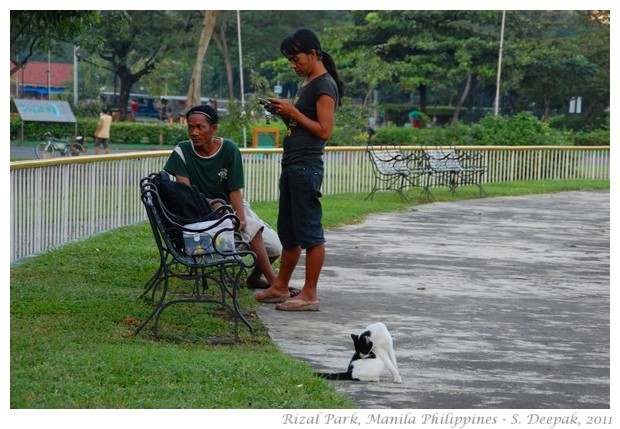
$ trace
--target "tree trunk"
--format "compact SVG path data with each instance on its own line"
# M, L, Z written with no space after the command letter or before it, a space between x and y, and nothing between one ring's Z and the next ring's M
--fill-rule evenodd
M547 95L549 94L544 94L542 98L543 109L543 113L541 119L542 122L547 122L549 117L550 99L551 98Z
M214 40L219 51L221 52L224 62L227 80L228 100L232 100L234 95L234 85L233 74L232 61L228 47L226 36L226 29L225 25L221 25L219 29L219 35L214 33Z
M462 107L469 93L471 88L472 78L472 74L470 73L467 78L466 82L465 87L457 104L456 104L450 124L451 126L455 125L459 118Z
M364 107L369 106L371 103L371 98L373 94L374 89L373 87L369 87L364 97L363 106Z
M115 119L120 119L121 121L125 121L127 117L127 107L129 103L130 93L132 87L137 80L134 75L131 74L129 70L126 66L119 66L116 71L116 74L119 79L120 86L119 93L119 98L117 106L116 106L119 112L120 117ZM112 112L110 113L113 117Z
M187 99L187 104L190 108L200 104L201 95L200 91L201 83L202 65L215 27L217 15L221 14L221 11L203 11L204 15L203 26L199 43L198 51L190 82Z
M584 103L583 113L584 117L584 125L587 130L594 130L595 126L595 122L597 109L599 104L596 100L589 103L588 102Z
M135 73L131 73L130 68L123 64L117 66L114 72L118 78L120 83L119 98L117 106L119 110L120 118L121 121L125 121L127 117L127 109L129 102L131 90L135 83L139 81L141 77L151 72L155 66L155 64L152 59L149 59L142 69Z
M420 104L419 108L420 112L427 113L427 86L424 84L420 84L417 88L418 91L420 96Z

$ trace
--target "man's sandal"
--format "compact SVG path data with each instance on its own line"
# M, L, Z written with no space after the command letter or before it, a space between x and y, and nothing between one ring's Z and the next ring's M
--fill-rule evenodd
M264 296L265 292L263 291L258 291L253 295L253 299L258 302L263 303L282 303L289 299L289 296Z

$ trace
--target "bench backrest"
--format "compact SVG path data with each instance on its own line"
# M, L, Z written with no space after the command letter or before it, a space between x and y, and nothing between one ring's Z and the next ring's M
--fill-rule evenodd
M462 167L454 150L438 149L426 149L425 152L430 168L434 171L439 172L458 172L462 170Z
M400 150L393 148L389 148L384 146L379 149L375 149L370 146L367 149L371 162L380 174L387 175L407 174L409 172L409 168Z
M241 249L247 246L237 246L237 248L223 250L220 244L220 237L228 232L234 234L239 221L237 217L229 206L221 206L213 212L213 221L197 230L187 226L187 220L179 217L170 211L163 203L154 179L157 175L153 174L141 180L141 198L146 211L159 252L164 256L168 254L184 264L190 266L203 266L236 261L239 256L245 256L249 254L255 259L254 253ZM198 233L203 233L209 243L200 242L204 251L199 254L194 254L187 249L188 243L184 235ZM235 240L235 244L246 244Z

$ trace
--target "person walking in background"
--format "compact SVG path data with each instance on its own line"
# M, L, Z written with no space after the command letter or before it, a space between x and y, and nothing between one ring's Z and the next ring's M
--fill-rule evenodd
M408 113L409 123L412 128L420 129L423 128L423 123L420 111L416 109L414 109Z
M139 103L137 99L133 99L132 103L131 104L132 120L135 121L139 108Z
M112 116L109 115L108 109L104 108L101 114L94 134L95 140L95 154L99 154L99 147L101 143L104 147L104 151L106 154L110 154L109 147L110 132L112 120Z
M326 142L330 137L334 126L336 106L340 105L344 85L339 76L333 58L323 50L316 35L308 29L301 29L283 39L280 51L289 61L293 69L303 80L293 102L283 99L269 98L270 103L266 107L271 113L281 115L287 126L287 132L283 142L282 172L280 178L280 188L278 222L278 234L283 245L282 258L277 281L268 289L255 293L254 300L261 302L276 302L276 310L291 311L317 311L319 307L317 287L325 256L325 240L322 224L321 187L323 179L323 155ZM306 251L305 281L301 292L295 297L289 298L287 288L301 255L302 249Z
M372 126L370 125L370 121L365 122L364 131L365 135L366 133L367 139L367 144L372 144L372 140L377 136L376 132Z

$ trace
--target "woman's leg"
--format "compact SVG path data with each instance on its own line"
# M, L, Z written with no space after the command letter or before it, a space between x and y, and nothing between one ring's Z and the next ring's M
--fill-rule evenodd
M320 274L321 273L325 257L325 244L320 244L306 250L305 279L305 283L303 288L299 295L294 298L300 300L308 302L318 302L317 291L317 287Z

